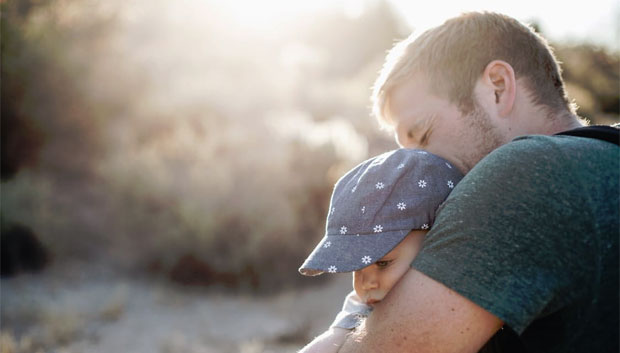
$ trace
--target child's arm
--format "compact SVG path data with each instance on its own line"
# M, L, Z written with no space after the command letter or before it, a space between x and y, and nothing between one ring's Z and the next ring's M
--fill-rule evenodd
M359 325L361 318L365 317L371 312L372 308L361 302L353 290L345 299L342 310L338 314L328 330L318 336L298 353L336 353L344 342L347 334L353 329Z
M343 343L345 342L346 336L351 330L337 327L332 327L326 331L322 334L318 336L311 342L303 348L297 353L337 353Z
M351 291L346 297L341 310L337 315L334 321L330 326L330 328L335 328L354 329L360 324L360 320L368 316L371 312L373 308L361 302L361 301L354 291Z

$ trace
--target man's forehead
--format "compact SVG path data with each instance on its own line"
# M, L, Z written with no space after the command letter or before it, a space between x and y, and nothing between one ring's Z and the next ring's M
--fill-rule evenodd
M404 128L408 130L418 130L427 127L428 123L431 122L434 115L431 111L427 111L423 109L417 109L417 106L408 107L404 105L400 105L393 103L389 98L386 102L385 119L394 131Z
M414 118L429 118L423 116L425 111L431 108L433 98L437 98L430 92L427 81L423 75L415 75L410 77L406 80L395 86L387 93L385 103L385 112L386 120L395 126L404 119L409 120L414 120Z

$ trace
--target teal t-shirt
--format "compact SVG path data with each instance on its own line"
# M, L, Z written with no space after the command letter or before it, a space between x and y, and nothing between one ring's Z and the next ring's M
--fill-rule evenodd
M413 267L464 296L498 317L520 335L523 342L532 352L618 352L619 338L619 270L620 206L619 176L620 147L610 143L586 138L567 136L529 136L520 138L496 150L477 164L456 187L442 206L419 254L412 263Z

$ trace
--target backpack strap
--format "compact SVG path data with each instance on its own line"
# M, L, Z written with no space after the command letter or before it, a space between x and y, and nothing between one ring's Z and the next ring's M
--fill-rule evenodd
M598 139L599 140L606 141L620 146L620 124L616 124L611 126L601 125L595 125L577 128L559 133L555 135L565 135Z

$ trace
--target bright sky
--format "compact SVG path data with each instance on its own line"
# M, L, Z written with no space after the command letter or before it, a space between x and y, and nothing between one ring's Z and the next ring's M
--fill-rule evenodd
M525 22L538 22L544 35L553 41L588 41L597 44L604 44L616 50L620 50L620 0L579 0L571 1L525 0L502 1L492 0L431 0L423 3L407 0L388 0L397 7L409 24L416 28L416 32L441 23L446 19L465 11L480 10L486 10L504 13Z
M595 44L603 44L614 50L620 50L620 0L515 0L509 1L487 0L429 0L425 1L403 0L386 0L392 3L402 16L416 31L440 24L447 18L455 16L464 11L485 10L501 12L525 22L538 22L544 35L552 41L582 41L586 40ZM221 3L235 11L242 24L250 26L272 24L280 20L298 15L310 15L313 11L331 8L340 8L347 14L354 17L362 13L367 4L377 0L296 0L265 0L261 1L245 0L236 0Z

